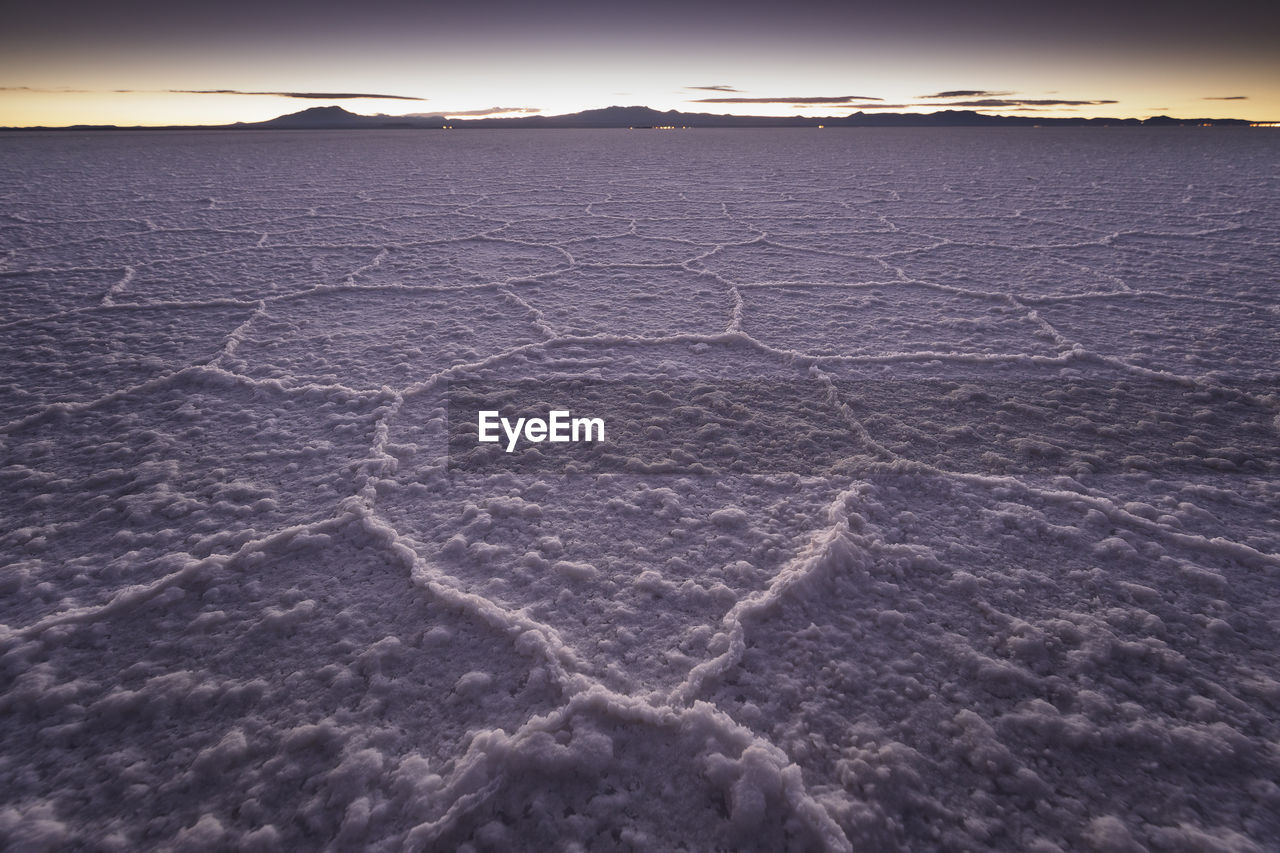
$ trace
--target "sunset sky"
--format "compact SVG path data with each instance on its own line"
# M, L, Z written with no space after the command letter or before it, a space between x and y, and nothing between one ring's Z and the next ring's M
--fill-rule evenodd
M1280 118L1280 14L1261 3L1230 0L1201 7L1090 1L1043 6L1024 2L774 3L753 2L652 2L625 7L583 2L496 2L448 5L400 0L296 3L242 0L187 6L156 0L70 1L28 4L6 11L0 39L0 126L91 124L149 125L254 121L332 103L363 114L557 114L617 104L701 112L771 115L837 116L861 110L930 112L946 108L1053 116Z

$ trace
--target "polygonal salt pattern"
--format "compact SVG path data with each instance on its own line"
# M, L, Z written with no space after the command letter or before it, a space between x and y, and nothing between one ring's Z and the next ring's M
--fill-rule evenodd
M97 600L151 577L172 553L202 556L235 548L263 533L328 517L340 500L357 491L359 462L367 455L378 415L390 401L388 395L315 387L283 391L257 386L242 377L213 369L195 368L79 410L57 407L10 430L6 436L4 478L10 524L2 539L4 563L15 565L1 618L10 624L27 624L36 616Z
M1084 843L1098 814L1147 814L1149 819L1131 825L1140 841L1158 847L1197 823L1200 798L1209 790L1226 825L1243 826L1257 838L1275 837L1280 821L1255 795L1280 768L1280 759L1266 742L1275 737L1274 627L1259 572L1208 543L1192 551L1166 539L1157 527L1080 494L885 471L851 488L832 537L808 576L747 624L741 655L704 688L717 705L794 757L817 796L848 805L831 810L847 834L882 849L1048 843L1067 849ZM1143 754L1142 774L1153 780L1195 775L1195 786L1133 786L1133 754ZM958 786L930 784L931 776L967 780Z
M1058 301L1037 305L1036 312L1066 338L1096 352L1125 359L1136 365L1177 374L1220 374L1248 381L1273 382L1279 374L1274 354L1280 341L1280 316L1272 306L1145 295L1120 297Z
M361 288L309 293L293 299L274 301L248 325L226 366L250 376L363 388L389 386L399 388L420 382L456 364L471 362L543 339L545 335L535 324L536 315L511 295L491 286L448 292L425 290Z
M0 847L19 849L677 849L1265 849L1279 836L1275 574L1280 546L1275 380L1280 188L1273 137L1251 129L802 130L6 134L0 166L0 421ZM608 438L575 454L537 442L513 451L470 443L459 404L492 401L513 412L590 404L608 421Z
M6 783L6 795L16 801L49 801L72 795L86 797L80 813L94 816L94 825L73 828L66 837L91 846L107 836L136 848L166 843L194 826L292 845L323 835L357 845L411 829L451 804L439 791L457 756L475 736L501 736L559 704L560 695L540 661L507 632L434 596L409 576L403 564L356 518L316 531L254 543L222 561L173 561L171 583L114 608L81 615L9 659L0 748L29 768ZM378 829L360 816L371 800L396 816ZM103 669L103 660L117 661L121 668Z

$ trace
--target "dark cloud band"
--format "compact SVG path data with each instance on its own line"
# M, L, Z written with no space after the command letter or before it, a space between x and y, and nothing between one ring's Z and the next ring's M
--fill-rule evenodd
M1013 95L1013 92L1005 92L982 90L950 90L932 94L917 96L922 99L978 98L995 97L1001 97Z
M245 95L250 96L272 96L301 99L332 100L357 99L371 99L417 101L424 101L428 99L418 97L382 94L358 93L298 92L263 91L250 91L221 89L215 90L183 90L172 89L163 91L168 93L185 94ZM131 92L139 90L114 90L118 92Z
M229 89L198 90L164 89L160 90L132 89L97 90L61 88L45 88L22 86L15 87L0 87L0 91L17 92L28 92L48 94L91 94L105 92L116 94L197 94L220 95L267 96L301 99L330 100L367 99L415 101L420 102L429 99L417 97L383 94L359 93L299 92L233 90Z

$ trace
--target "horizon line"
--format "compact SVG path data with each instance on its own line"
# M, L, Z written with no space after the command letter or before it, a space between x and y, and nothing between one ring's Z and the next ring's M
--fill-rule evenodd
M1007 120L1019 124L1076 122L1092 124L1111 122L1141 123L1160 120L1192 125L1222 123L1267 127L1277 125L1278 121L1235 117L1175 117L1165 114L1091 117L998 112L970 108L960 109L943 107L932 111L866 111L862 109L836 116L782 116L730 113L688 112L674 109L661 110L643 105L592 107L569 113L547 113L474 116L461 112L419 113L406 115L354 113L337 104L313 107L263 120L213 124L141 124L133 125L77 123L62 125L14 125L0 126L4 131L77 130L217 129L267 129L274 122L309 114L325 113L358 119L381 120L387 125L412 126L433 129L420 123L438 120L463 128L481 129L494 126L498 122L520 122L536 128L542 121L574 118L589 113L629 110L643 110L659 115L685 116L708 120L776 122L782 124L813 122L820 126L830 123L835 128L842 122L859 117L866 119L908 119L912 117L931 118L949 114L974 116L986 120ZM373 127L352 129L378 129Z

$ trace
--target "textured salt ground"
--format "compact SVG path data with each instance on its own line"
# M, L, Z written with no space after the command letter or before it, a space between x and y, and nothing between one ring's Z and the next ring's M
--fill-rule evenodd
M102 299L124 276L126 272L117 270L31 271L9 271L0 262L0 276L3 280L5 297L0 306L0 321L7 325L59 313L78 308L86 308L100 305Z
M208 134L8 136L0 176L0 323L3 327L0 589L0 845L20 849L800 849L1267 850L1280 842L1275 574L1280 570L1275 262L1280 242L1275 139L1246 132L1060 132L358 134ZM523 406L550 402L519 379L619 413L615 440L566 464L548 448L450 455L450 402L495 394Z
M365 268L372 266L379 255L378 249L370 246L255 246L227 253L212 264L209 255L197 255L153 261L135 271L115 299L120 302L136 302L205 301L228 298L249 302L265 296L280 296L307 290L321 284L341 284Z
M743 289L743 330L762 342L781 348L794 346L798 337L806 353L829 355L884 355L897 352L994 353L1005 352L1048 355L1054 352L1052 334L1038 327L1025 308L1001 300L946 292L914 284L898 283L872 287L756 287Z
M1122 357L1127 363L1172 373L1219 374L1246 381L1252 379L1273 384L1280 376L1274 365L1258 362L1256 353L1267 350L1274 341L1278 314L1273 307L1242 302L1226 303L1146 294L1127 298L1119 297L1096 305L1078 301L1058 301L1037 306L1038 314L1066 337L1097 353Z
M367 454L377 415L391 400L378 393L359 394L343 389L273 390L221 371L193 367L184 373L117 395L90 408L53 411L9 432L3 471L9 527L4 534L8 593L3 603L6 625L21 627L58 610L103 603L121 590L167 573L174 553L199 557L237 549L247 541L282 527L321 520L357 488L351 468Z
M253 314L247 307L194 307L128 308L86 314L72 325L49 319L21 322L7 329L4 343L0 343L0 380L7 388L0 415L8 421L53 403L87 403L117 390L136 385L193 364L209 362L221 355L227 336ZM84 363L91 362L95 368L86 372Z
M655 211L654 216L642 217L622 221L630 223L629 231L641 237L676 238L703 244L718 244L727 241L738 241L745 242L761 237L764 232L754 225L734 218L724 213L702 215L696 214L674 217L670 211Z
M722 247L698 260L698 266L737 284L748 284L778 281L793 281L851 283L888 280L894 277L884 264L872 258L838 254L828 251L809 251L761 242L754 242L746 244L733 244Z
M403 388L423 376L545 339L535 311L509 292L495 287L468 289L456 295L427 289L358 287L311 294L305 298L273 301L256 314L242 330L236 350L223 361L226 367L249 376L278 378L287 382L319 383L359 387L373 382Z
M921 251L905 251L893 255L888 262L905 277L915 281L980 293L1002 293L1022 297L1077 295L1084 293L1112 293L1125 290L1129 287L1122 278L1091 267L1079 261L1071 250L1047 249L1031 252L1014 248L993 247L984 253L985 264L975 264L971 247L952 244L924 246Z
M966 488L953 481L888 474L872 477L844 502L849 519L802 590L749 626L742 661L722 675L714 700L785 749L804 769L813 791L837 791L852 837L874 846L964 848L975 843L1025 849L1045 840L1066 848L1087 846L1088 815L1111 812L1140 814L1154 847L1174 846L1208 800L1214 803L1215 826L1242 828L1251 838L1276 838L1276 682L1272 679L1275 643L1264 576L1210 548L1191 553L1062 495L1006 494L1006 487ZM1169 777L1194 777L1193 789L1169 788ZM925 780L940 776L958 782L933 791ZM1225 657L1231 668L1214 672Z
M375 266L362 271L361 282L375 284L387 283L412 285L457 286L489 285L555 271L568 267L572 260L557 247L491 238L466 238L444 243L403 243L390 246Z
M642 269L627 267L619 269L574 270L543 276L513 288L513 293L537 312L542 322L556 334L578 336L603 335L659 337L675 334L713 335L724 330L724 314L733 305L729 286L717 276L692 272L685 269Z
M379 538L355 520L275 539L222 560L207 560L182 582L119 611L52 628L15 652L27 668L4 698L4 711L17 725L6 727L5 754L16 765L6 791L17 802L72 796L84 800L83 813L95 821L80 840L110 846L167 844L208 814L238 816L237 824L256 823L260 843L307 846L320 836L342 845L359 843L358 814L370 810L369 787L394 786L401 833L432 814L425 800L474 730L518 728L528 717L558 705L559 692L533 658L516 650L512 638L425 596ZM22 732L33 724L44 733L34 745ZM141 809L153 817L141 822L129 817ZM102 660L116 661L121 669L101 670Z
M621 237L632 233L632 220L621 217L612 218L588 214L584 211L575 211L573 215L553 219L521 218L503 222L487 233L493 236L524 242L562 244L584 239ZM684 220L677 220L673 227L680 230ZM660 232L650 236L669 236Z
M1274 409L1260 391L1268 386L1254 383L1235 390L1220 388L1210 391L1176 382L1166 376L1142 377L1090 361L1073 351L1064 365L1009 358L979 370L959 364L945 370L908 365L835 364L826 368L841 400L877 443L900 457L930 463L945 470L984 473L1095 476L1127 475L1183 477L1208 486L1215 477L1229 483L1238 475L1242 492L1249 474L1268 476L1280 472L1280 438L1276 430Z

